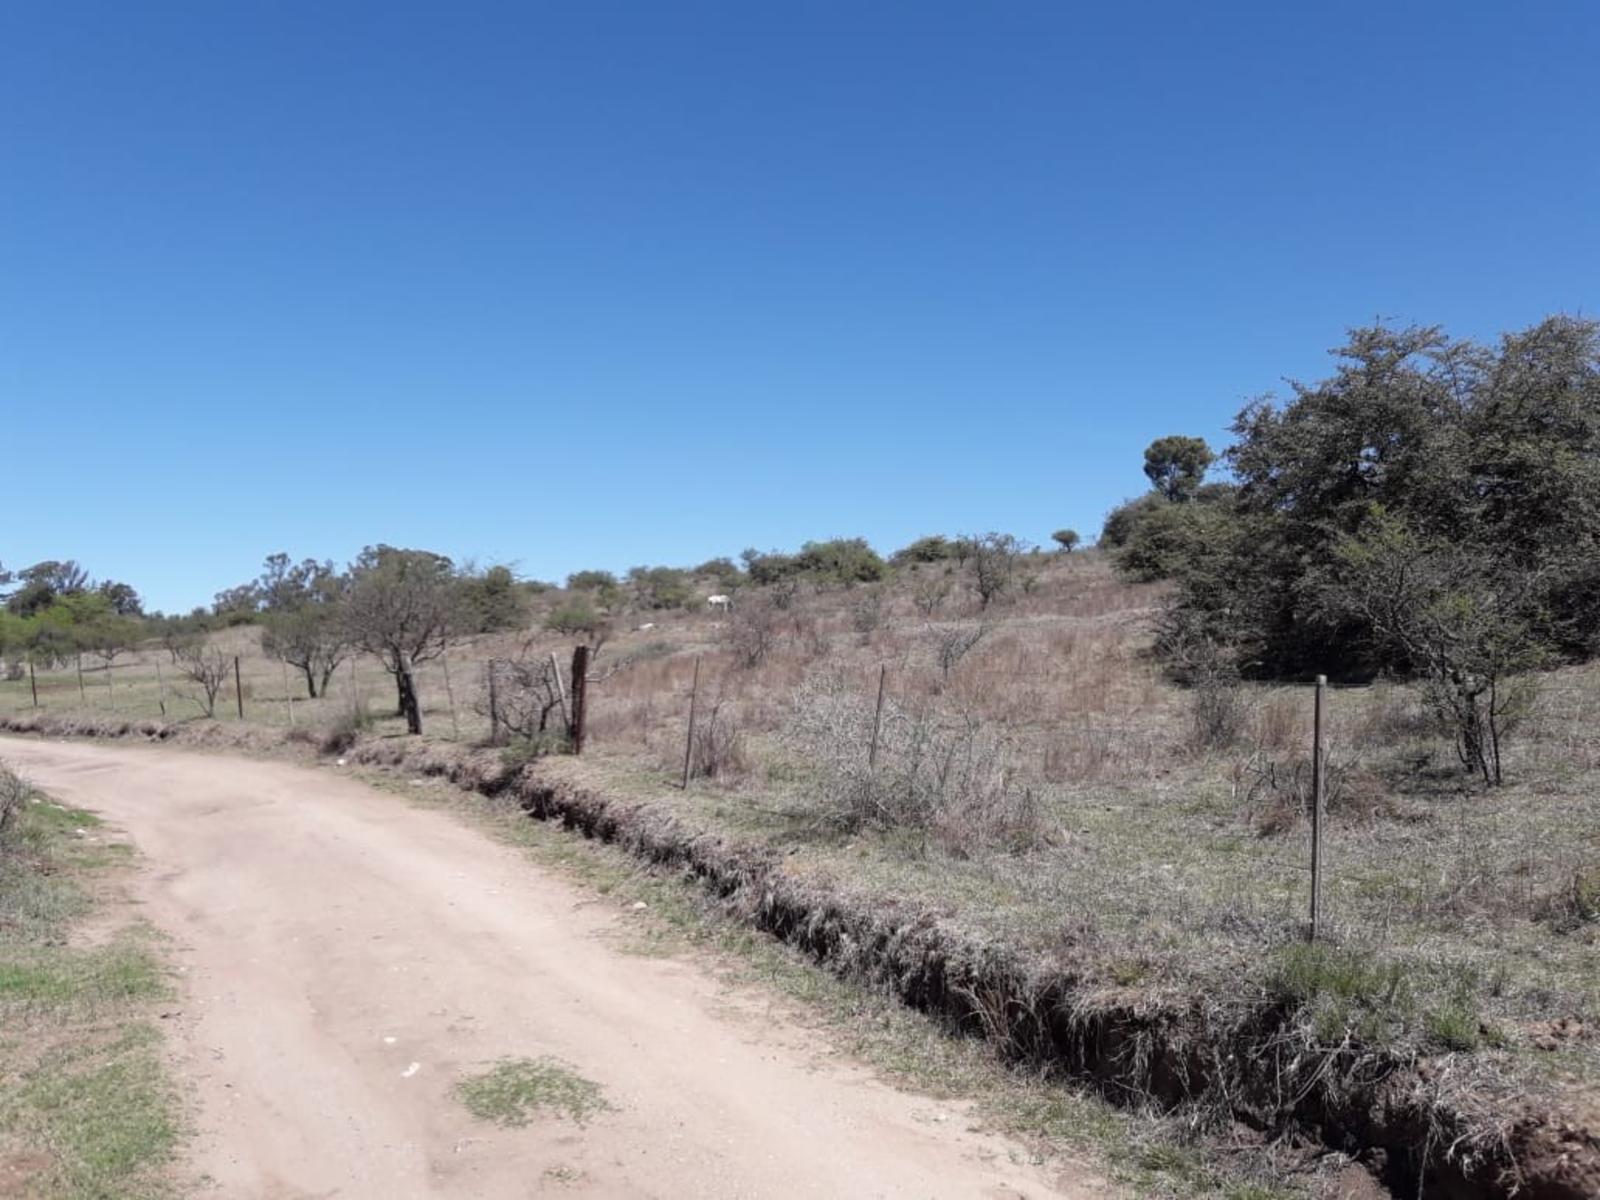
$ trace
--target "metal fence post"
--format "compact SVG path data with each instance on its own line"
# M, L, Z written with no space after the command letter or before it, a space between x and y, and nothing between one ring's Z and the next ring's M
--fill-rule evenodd
M1312 777L1312 844L1310 922L1310 940L1316 942L1321 932L1322 910L1321 899L1323 867L1324 759L1323 729L1326 676L1316 676L1314 705Z

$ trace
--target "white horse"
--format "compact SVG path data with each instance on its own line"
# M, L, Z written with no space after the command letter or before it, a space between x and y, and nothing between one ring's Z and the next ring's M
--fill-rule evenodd
M726 612L731 609L731 597L724 594L715 594L707 597L708 610Z

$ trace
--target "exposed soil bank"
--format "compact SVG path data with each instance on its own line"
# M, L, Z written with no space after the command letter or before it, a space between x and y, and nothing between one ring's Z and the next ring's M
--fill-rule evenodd
M358 744L346 754L350 761L441 777L488 795L509 795L529 813L618 845L655 864L685 871L755 926L799 948L835 972L887 988L909 1005L945 1018L956 1029L991 1040L1009 1056L1094 1084L1114 1100L1211 1105L1270 1135L1294 1131L1362 1158L1395 1194L1455 1200L1507 1197L1570 1200L1600 1196L1600 1118L1586 1114L1445 1092L1446 1060L1413 1060L1351 1046L1330 1050L1307 1043L1287 1006L1263 996L1195 997L1182 1004L1156 1001L1132 991L1110 997L1075 974L1070 944L1047 958L976 940L934 912L795 879L774 851L691 830L661 803L613 799L565 781L547 767L508 771L495 753L433 748L395 738ZM147 721L22 717L0 721L7 731L65 736L132 736L214 746L261 745L261 731L204 723L175 726Z

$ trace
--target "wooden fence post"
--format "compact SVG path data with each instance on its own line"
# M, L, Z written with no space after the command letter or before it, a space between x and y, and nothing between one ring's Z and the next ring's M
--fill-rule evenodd
M244 709L242 695L242 685L239 656L235 655L233 660L236 689L236 701L238 717L242 722L244 718Z
M700 675L701 659L697 654L695 661L689 716L683 772L682 787L687 790L690 779L697 708L698 683Z
M500 723L498 701L498 659L490 658L488 665L488 698L490 725L490 745L500 745Z
M1313 735L1312 790L1313 794L1310 923L1310 940L1315 943L1321 932L1321 901L1323 861L1324 759L1323 729L1326 676L1318 674L1315 685Z
M32 701L34 709L39 707L34 661L30 657L28 661L30 686L32 694Z
M281 658L280 663L282 670L288 727L293 728L295 724L292 695L287 660Z
M581 755L584 743L587 701L587 680L590 647L584 643L574 648L571 669L571 691L572 695L570 735L573 755Z
M161 714L164 719L167 715L166 694L165 690L164 679L161 664L158 657L156 660L156 670L158 678L158 684L159 706Z
M869 753L869 773L875 771L885 693L886 671L886 664L880 667L880 672L874 720Z
M87 702L82 667L82 655L79 651L76 656L76 666L77 678L80 689L80 702L86 706Z

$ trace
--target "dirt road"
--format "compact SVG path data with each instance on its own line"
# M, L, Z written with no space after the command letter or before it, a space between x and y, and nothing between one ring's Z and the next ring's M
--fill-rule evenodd
M1022 1150L1001 1138L971 1132L962 1106L899 1093L820 1044L766 995L721 983L694 962L626 955L605 932L632 918L620 905L543 874L519 855L440 811L423 809L327 771L154 748L0 740L0 755L60 799L97 811L129 833L144 857L134 892L145 916L171 936L183 995L169 1029L180 1081L195 1092L198 1131L185 1172L207 1182L198 1194L258 1198L538 1197L986 1197L1102 1194L1100 1187L1030 1165ZM557 1056L600 1085L614 1109L581 1126L554 1117L509 1130L472 1118L453 1095L453 1084L503 1056Z

